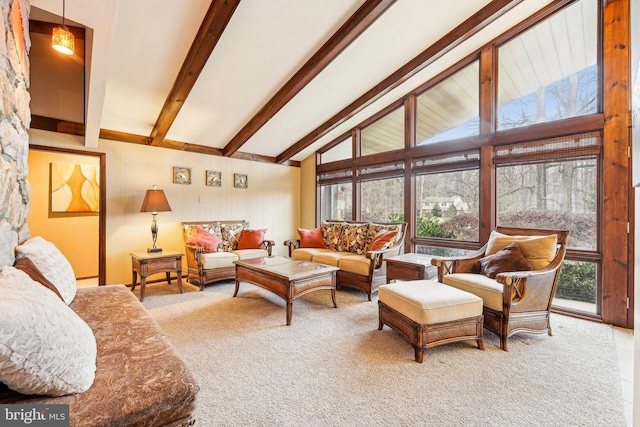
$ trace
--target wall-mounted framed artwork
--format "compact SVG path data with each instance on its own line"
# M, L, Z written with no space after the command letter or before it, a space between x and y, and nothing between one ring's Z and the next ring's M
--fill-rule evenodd
M173 183L180 184L191 184L191 169L184 167L177 167L173 166Z
M222 183L221 172L217 171L206 170L206 181L205 179L206 186L221 187Z
M248 177L246 174L242 174L234 173L234 187L236 188L247 189L248 187Z
M99 173L99 166L95 165L86 165L57 162L52 162L50 165L50 180L51 212L58 212L75 213L84 212L97 213L99 210L99 196L100 192Z

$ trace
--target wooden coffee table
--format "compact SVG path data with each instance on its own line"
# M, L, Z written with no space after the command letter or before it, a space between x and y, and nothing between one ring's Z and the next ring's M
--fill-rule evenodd
M336 272L339 268L316 263L275 256L236 261L236 275L234 297L238 294L240 282L242 281L253 284L270 291L281 298L286 302L286 326L291 325L293 301L309 292L325 289L330 289L334 307L337 307L335 294L336 288Z

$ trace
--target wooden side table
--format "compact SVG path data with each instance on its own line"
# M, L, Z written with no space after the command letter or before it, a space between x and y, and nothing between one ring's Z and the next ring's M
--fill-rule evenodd
M387 284L394 280L421 280L437 278L437 267L431 265L431 255L427 255L414 253L408 253L384 259L387 262L386 269Z
M153 274L165 272L167 281L171 285L171 280L170 273L174 271L177 275L177 282L180 293L183 293L182 278L182 261L183 253L175 252L161 252L155 253L137 252L130 254L132 258L132 281L131 290L134 291L137 283L137 275L140 275L140 301L142 302L144 298L145 287L147 277Z

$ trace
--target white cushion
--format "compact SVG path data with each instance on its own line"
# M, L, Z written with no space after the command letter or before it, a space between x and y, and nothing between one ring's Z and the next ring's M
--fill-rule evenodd
M94 383L96 366L96 342L92 331L84 321L52 292L30 278L25 272L9 266L0 270L0 353L0 380L11 389L20 393L58 396L86 391Z
M482 299L470 293L430 280L416 280L383 285L379 286L379 300L389 307L397 311L417 323L430 325L482 315Z
M239 260L243 260L256 258L267 257L268 255L268 251L263 249L238 249L230 252L237 256Z
M235 267L234 261L239 260L238 256L230 252L213 252L211 253L204 253L200 255L202 260L203 267L206 271L206 269L211 269L225 267Z
M469 292L483 299L484 305L497 311L501 312L503 304L503 292L504 286L495 280L481 274L465 273L446 274L443 278L443 283L450 286Z
M30 239L15 249L16 255L16 259L29 258L46 278L55 286L67 305L71 303L75 297L77 288L75 274L71 264L55 245L39 236Z

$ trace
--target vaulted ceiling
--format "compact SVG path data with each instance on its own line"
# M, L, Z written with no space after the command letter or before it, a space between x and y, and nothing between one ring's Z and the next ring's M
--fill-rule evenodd
M552 1L546 0L236 0L67 0L65 15L74 24L87 28L85 60L86 71L84 123L65 128L84 135L86 147L97 147L99 138L226 156L295 165L314 152L471 53ZM58 23L62 14L62 0L32 0L32 19Z

